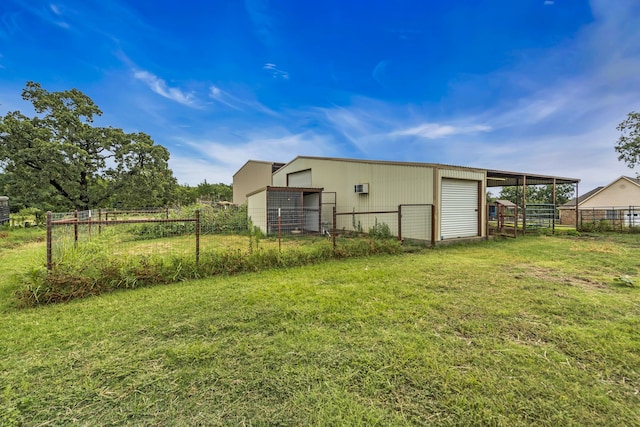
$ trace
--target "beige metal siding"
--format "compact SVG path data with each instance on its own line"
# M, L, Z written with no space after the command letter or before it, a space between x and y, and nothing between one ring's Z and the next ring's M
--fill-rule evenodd
M304 170L302 171L296 172L288 174L287 180L288 184L287 186L291 187L308 188L312 187L312 170Z
M248 161L233 177L233 203L239 205L247 203L247 194L264 187L271 185L273 164L269 162L253 161Z
M468 180L476 182L478 206L480 210L475 234L486 235L485 219L486 201L486 171L481 169L461 168L453 166L411 163L374 162L344 159L312 158L298 157L273 174L273 184L277 186L287 186L287 174L312 169L312 187L322 187L329 192L336 191L336 206L338 212L393 210L401 204L436 204L434 223L437 240L440 236L440 186L443 178ZM341 215L338 219L337 228L352 229L357 217ZM393 233L397 233L397 219L393 220L389 215L377 216L378 222L383 221L389 225ZM369 184L369 194L359 194L354 191L355 184Z
M262 232L267 233L267 191L265 189L253 194L247 198L247 215L253 225L259 227Z
M382 164L362 162L353 162L336 160L299 158L285 166L274 174L273 181L274 186L286 186L286 176L297 171L312 169L312 187L322 187L327 191L335 191L337 195L337 204L341 209L372 210L382 207L392 207L402 203L433 203L433 173L431 167L425 166L394 164ZM355 194L354 185L369 183L369 194Z

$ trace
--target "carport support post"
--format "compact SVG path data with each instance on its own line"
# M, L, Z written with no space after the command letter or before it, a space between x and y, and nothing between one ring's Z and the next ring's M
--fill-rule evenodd
M556 208L556 178L553 178L553 205L554 211L553 209L552 228L552 234L555 234L555 222L557 209Z
M50 272L52 269L52 214L49 210L46 214L46 240L47 262L47 270Z
M526 231L526 175L523 175L523 222L522 220L523 226L522 235L525 235Z

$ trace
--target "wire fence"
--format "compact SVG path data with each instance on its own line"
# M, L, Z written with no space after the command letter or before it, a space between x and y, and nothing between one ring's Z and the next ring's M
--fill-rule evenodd
M216 251L228 249L240 244L239 235L248 231L246 210L234 207L208 207L204 206L197 209L193 207L170 209L108 210L104 209L58 213L47 213L47 267L50 271L57 265L66 262L76 262L75 257L95 257L96 261L107 256L113 256L119 258L137 258L157 255L179 257L194 257L197 263L201 250ZM223 239L217 238L222 235L229 235L235 237ZM82 263L91 264L90 260L84 259Z
M276 248L281 251L289 247L300 247L332 236L335 250L336 236L347 237L391 238L422 244L433 244L433 205L401 205L394 208L366 211L335 212L335 202L329 201L318 209L280 209L266 214L274 217L268 222L274 226L269 231L268 238L259 243L249 228L246 207L230 207L226 208L202 206L198 208L119 210L92 210L57 213L47 213L47 267L50 271L63 264L96 265L100 260L112 257L125 260L133 259L177 257L195 259L197 265L201 253L230 251L251 252L258 243L263 248Z
M616 231L614 230L625 231L640 229L640 206L627 206L621 207L601 207L590 209L579 209L579 229L583 231Z
M354 208L350 211L339 212L333 206L332 234L335 248L337 235L368 235L374 237L395 237L399 240L403 241L407 240L416 243L433 245L435 241L434 228L434 206L430 204L406 204L388 208L382 208L364 211L358 211Z

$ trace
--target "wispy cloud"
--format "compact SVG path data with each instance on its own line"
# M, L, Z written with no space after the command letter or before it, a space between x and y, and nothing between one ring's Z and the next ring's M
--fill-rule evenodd
M392 132L391 135L396 136L413 136L428 139L437 139L460 134L473 134L481 132L487 132L491 130L491 127L486 125L459 126L449 125L444 125L436 123L425 123L409 128Z
M209 90L209 98L220 104L230 108L234 110L243 111L249 110L275 117L279 117L280 115L267 107L250 96L246 94L243 96L237 95L233 95L228 91L224 90L219 87L214 85L210 85Z
M263 69L270 73L270 74L274 79L289 80L290 77L288 72L285 71L280 69L276 66L276 64L271 63L268 63L264 64Z
M184 105L192 107L196 105L193 93L186 93L178 88L168 86L164 80L147 71L142 70L138 70L133 72L134 77L144 83L154 92L164 97Z
M310 131L298 133L292 133L281 127L272 127L264 129L236 133L236 140L233 144L229 144L224 136L200 139L183 137L179 139L180 143L195 151L197 155L195 162L191 158L172 156L169 164L182 182L195 185L206 179L211 182L223 182L230 183L233 175L248 159L272 161L289 161L296 155L309 155L313 156L332 155L338 155L333 147L334 141L330 141L329 137L320 135Z
M21 30L21 23L19 14L14 12L15 13L6 13L2 14L0 21L0 39L10 40L14 35L17 32Z

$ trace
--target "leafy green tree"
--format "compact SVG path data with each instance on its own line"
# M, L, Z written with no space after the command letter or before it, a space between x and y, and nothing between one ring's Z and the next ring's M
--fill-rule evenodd
M549 184L550 185L544 185L526 186L526 202L529 204L553 204L553 185ZM503 187L497 199L508 200L521 206L522 204L522 186L514 186L510 187ZM569 201L573 196L574 192L574 188L572 184L560 184L556 186L556 204L561 205Z
M208 183L205 178L205 180L197 186L197 197L202 198L209 199L215 201L231 201L233 197L233 190L231 185L223 184L224 183L212 184Z
M630 112L625 120L618 125L616 129L621 132L621 134L615 147L615 151L619 154L618 160L624 161L630 169L640 164L640 113L636 112Z
M49 93L36 82L28 82L22 93L23 99L31 102L37 115L33 117L27 117L18 111L10 112L0 119L0 168L11 177L5 185L12 195L29 194L37 199L28 202L42 206L46 204L82 210L113 203L117 201L128 206L161 205L166 204L177 183L168 165L169 152L144 133L127 133L114 127L97 127L92 125L95 116L103 114L90 98L77 89Z
M190 205L195 203L198 197L197 192L197 188L186 185L177 185L174 197L174 205L185 206Z

